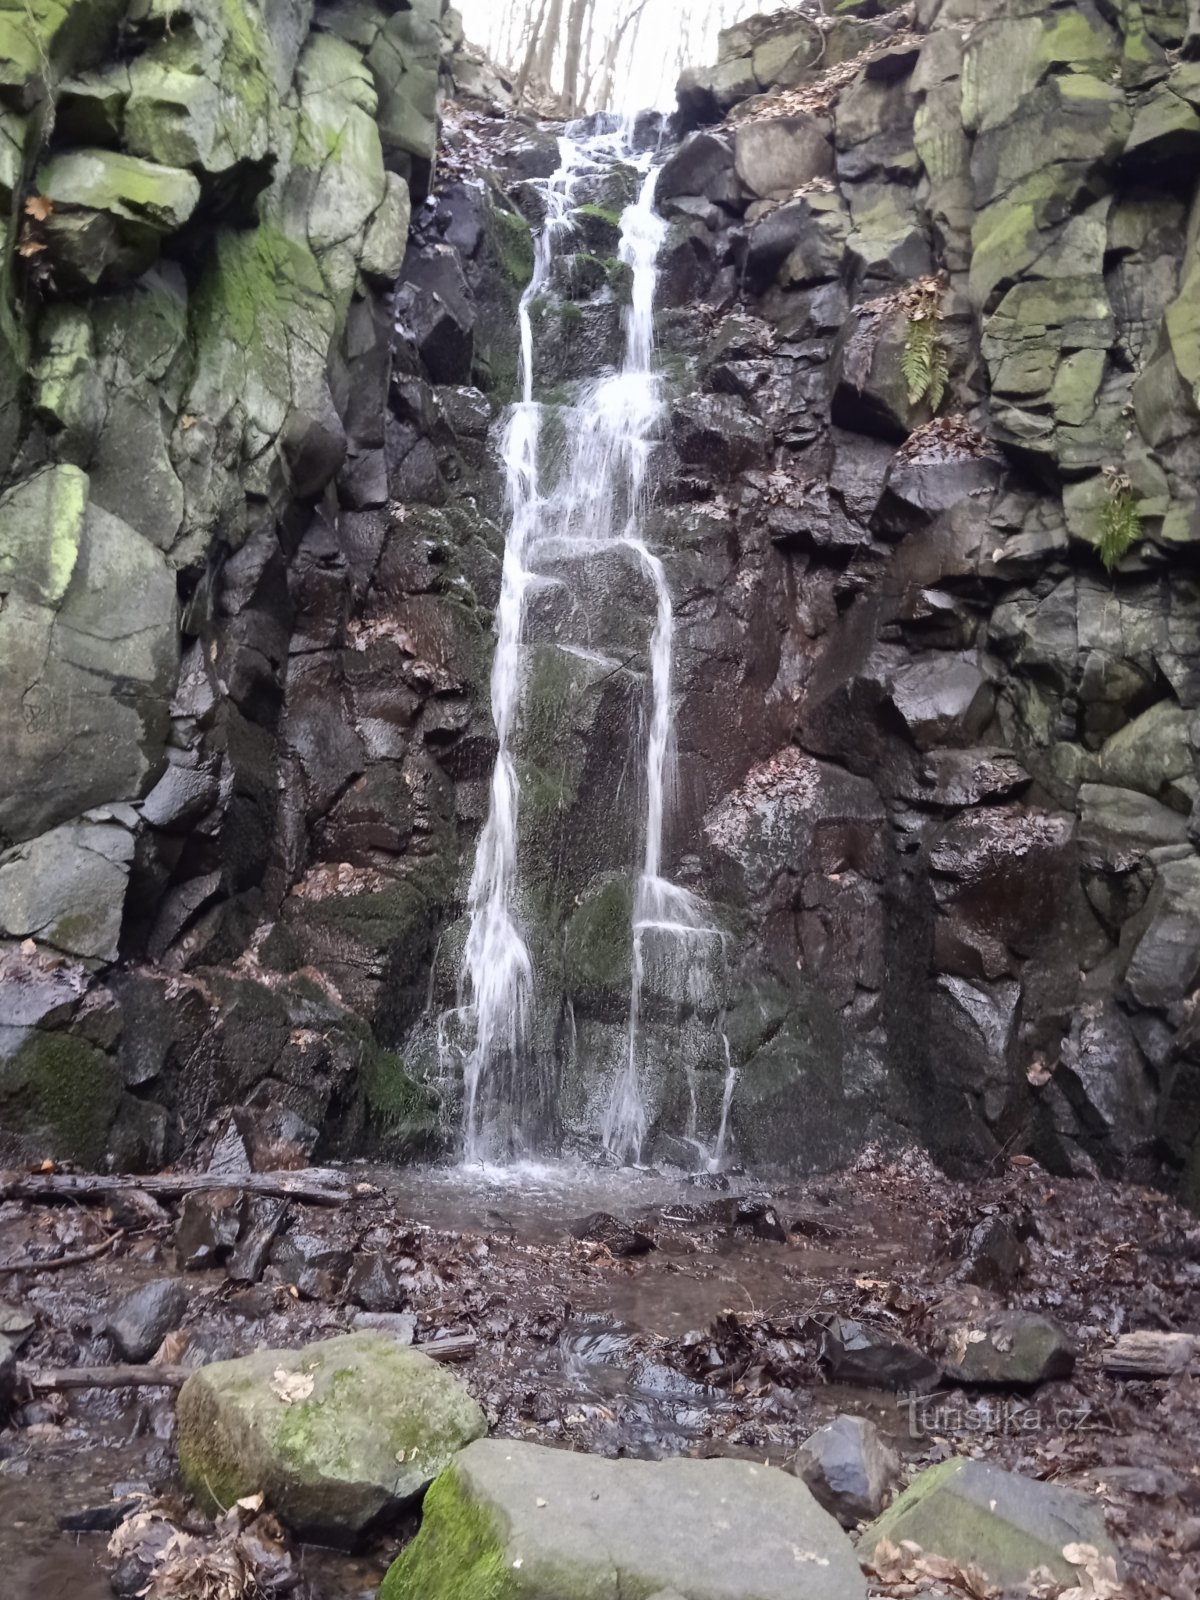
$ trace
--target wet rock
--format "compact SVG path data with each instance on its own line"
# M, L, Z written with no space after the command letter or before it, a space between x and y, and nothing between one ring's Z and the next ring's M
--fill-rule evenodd
M963 1281L991 1291L1009 1288L1020 1279L1029 1266L1029 1252L1011 1224L1003 1217L990 1217L976 1224L970 1231L965 1241L959 1273Z
M680 196L698 196L723 206L734 207L740 203L741 189L736 170L733 150L723 137L702 130L687 137L661 169L656 194L660 203Z
M37 1323L36 1316L32 1310L22 1305L5 1302L0 1302L0 1335L7 1340L14 1350L19 1350L35 1330Z
M414 1343L416 1328L416 1316L410 1313L378 1312L360 1310L352 1314L351 1322L355 1331L371 1331L387 1336L406 1346Z
M181 1270L202 1270L222 1265L232 1253L237 1242L244 1216L244 1194L234 1189L195 1192L184 1197L175 1238L176 1259Z
M974 656L939 653L915 660L895 675L891 690L892 702L920 750L948 743L971 744L983 733L991 716L995 697Z
M270 1254L271 1265L277 1269L285 1282L295 1286L305 1298L328 1301L341 1293L346 1286L353 1259L350 1250L338 1246L317 1235L295 1230L286 1234L274 1244Z
M941 1368L925 1354L897 1336L847 1318L834 1317L822 1332L820 1357L834 1381L905 1392L919 1393L931 1391L941 1379Z
M752 193L762 198L780 194L789 194L816 178L828 176L833 170L833 150L824 128L812 118L789 118L776 121L754 121L739 125L735 137L735 159L738 176Z
M575 1222L570 1229L573 1238L603 1244L614 1256L627 1257L645 1254L656 1248L653 1239L608 1213L597 1212Z
M104 1330L124 1359L132 1363L147 1362L168 1334L178 1327L187 1308L189 1298L186 1289L175 1280L167 1279L146 1284L119 1302L106 1320Z
M391 1569L380 1591L380 1600L459 1600L482 1589L487 1573L505 1571L515 1600L562 1600L566 1594L614 1598L619 1590L646 1595L702 1592L713 1600L862 1600L867 1590L846 1537L800 1481L777 1470L733 1460L616 1461L498 1439L476 1443L463 1452L426 1497L421 1532ZM457 1530L465 1525L480 1530L475 1543L464 1548Z
M276 1238L287 1216L288 1206L285 1200L264 1196L247 1198L237 1242L227 1262L226 1273L231 1282L250 1285L256 1284L263 1274Z
M863 1418L841 1415L811 1435L788 1464L788 1470L804 1481L820 1504L847 1529L880 1514L889 1490L899 1477L899 1456L885 1444L874 1424Z
M764 427L741 402L727 396L697 395L676 402L671 413L672 434L681 457L688 465L705 469L717 476L726 477L764 461L769 447L769 437Z
M932 1313L932 1324L937 1330L946 1376L954 1382L970 1385L1025 1388L1069 1377L1075 1368L1075 1346L1069 1334L1055 1319L1037 1312L1007 1309L993 1301L985 1291L971 1288L948 1296Z
M132 831L114 822L86 820L59 828L0 856L0 933L19 939L33 936L69 954L88 959L110 961L116 959L131 862L136 848Z
M296 1535L340 1545L352 1543L367 1529L411 1502L460 1449L486 1432L485 1418L463 1383L428 1357L378 1333L355 1333L293 1350L263 1350L242 1359L211 1364L190 1377L180 1393L177 1408L180 1467L187 1486L206 1507L219 1508L247 1495L263 1492L267 1505Z
M345 1285L346 1297L369 1313L396 1313L406 1303L407 1295L398 1275L385 1254L381 1252L364 1252L356 1255Z
M5 1334L0 1334L0 1419L7 1419L14 1396L17 1376L16 1347L12 1340Z
M860 1558L869 1559L884 1540L898 1546L908 1540L930 1554L979 1568L992 1583L1001 1587L1026 1585L1037 1568L1044 1566L1058 1583L1076 1584L1080 1568L1066 1560L1063 1551L1068 1544L1090 1544L1102 1555L1116 1557L1116 1550L1107 1534L1102 1506L1093 1496L1022 1477L965 1457L942 1463L923 1472L884 1514L863 1531L859 1545Z

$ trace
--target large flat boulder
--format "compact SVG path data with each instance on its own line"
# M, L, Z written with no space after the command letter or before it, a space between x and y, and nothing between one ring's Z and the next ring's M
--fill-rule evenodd
M212 1364L196 1372L181 1389L177 1408L180 1468L191 1491L209 1507L227 1506L243 1496L263 1492L267 1504L297 1535L335 1544L351 1544L371 1525L413 1501L464 1446L487 1432L484 1415L462 1382L417 1349L405 1347L382 1333L361 1332L320 1342L297 1351L263 1350L245 1358Z
M864 1529L859 1546L860 1559L869 1560L885 1542L898 1547L909 1541L925 1552L979 1568L992 1583L1001 1587L1024 1585L1039 1567L1045 1567L1059 1583L1077 1583L1080 1569L1066 1558L1064 1550L1073 1545L1090 1545L1102 1556L1116 1558L1116 1550L1107 1534L1102 1504L1085 1493L1018 1476L969 1458L955 1458L924 1471L881 1517Z
M698 1600L863 1600L867 1589L853 1552L839 1526L795 1477L744 1461L675 1459L657 1462L602 1459L513 1441L491 1440L470 1445L429 1491L421 1531L391 1569L380 1591L380 1600L608 1600L669 1593Z

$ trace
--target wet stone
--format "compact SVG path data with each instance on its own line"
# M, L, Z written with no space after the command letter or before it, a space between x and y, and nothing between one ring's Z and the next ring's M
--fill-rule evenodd
M969 1290L950 1296L933 1313L935 1325L941 1329L944 1343L943 1362L948 1379L965 1385L1025 1388L1071 1376L1075 1365L1075 1345L1064 1328L1052 1318L1036 1312L1008 1309L994 1304L982 1290Z
M655 1248L654 1240L608 1213L596 1212L572 1224L570 1231L574 1239L602 1244L615 1256L626 1257L642 1255Z
M885 1444L874 1424L867 1419L841 1415L808 1437L788 1465L788 1470L805 1482L819 1503L847 1529L880 1514L888 1492L899 1476L899 1459L895 1451Z
M123 1358L132 1363L147 1362L169 1333L178 1327L188 1305L187 1290L175 1280L165 1279L146 1284L119 1302L106 1322L105 1331Z
M994 1217L977 1223L971 1230L965 1242L959 1274L963 1281L988 1290L999 1290L1014 1284L1029 1267L1029 1252L1011 1225L1004 1218Z
M222 1265L230 1256L237 1242L243 1219L244 1197L240 1191L229 1189L205 1191L186 1195L182 1205L175 1240L177 1263L181 1270L202 1270Z
M842 1317L834 1317L823 1332L820 1353L831 1377L835 1382L854 1383L901 1392L923 1393L935 1388L941 1377L941 1368L917 1348L884 1330Z
M287 1214L287 1202L269 1197L258 1197L247 1202L245 1209L245 1220L236 1245L227 1264L227 1274L231 1281L248 1285L257 1283L266 1267L272 1246Z
M316 1235L299 1231L286 1234L276 1242L271 1252L270 1261L286 1283L293 1285L305 1298L326 1301L331 1300L342 1292L351 1268L352 1256L349 1250L333 1245Z
M400 1310L406 1302L406 1292L394 1268L382 1252L369 1252L356 1255L346 1283L346 1297L369 1313L394 1313Z
M6 1336L0 1333L0 1418L6 1418L12 1404L16 1381L16 1345Z

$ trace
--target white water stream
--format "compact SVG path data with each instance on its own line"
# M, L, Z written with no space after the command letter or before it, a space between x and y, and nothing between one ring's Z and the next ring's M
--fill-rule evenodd
M592 153L564 138L560 171L546 184L547 218L537 246L535 271L520 308L522 400L512 410L504 442L510 527L505 550L492 683L492 709L499 741L488 816L478 847L469 895L470 928L465 951L458 1016L466 1022L471 1042L464 1058L464 1157L470 1162L522 1152L518 1083L529 1053L535 984L534 965L522 926L518 855L520 790L514 745L524 681L524 640L528 595L548 579L537 563L561 564L624 548L635 557L655 599L655 621L650 642L650 704L646 742L644 847L633 900L631 986L626 1055L614 1078L599 1130L607 1148L624 1161L638 1161L648 1126L642 1051L642 1012L648 973L668 970L685 987L699 947L718 936L707 924L703 902L664 876L663 857L674 740L673 672L674 615L666 571L642 536L647 466L662 412L661 382L654 365L654 308L658 257L667 228L653 207L657 172L646 173L638 199L622 216L620 258L632 271L631 299L624 316L625 348L620 368L591 382L573 406L561 408L566 432L563 463L552 488L544 491L539 472L545 408L534 400L536 352L531 307L547 287L557 255L576 250L570 219L573 186ZM613 138L598 141L612 157Z

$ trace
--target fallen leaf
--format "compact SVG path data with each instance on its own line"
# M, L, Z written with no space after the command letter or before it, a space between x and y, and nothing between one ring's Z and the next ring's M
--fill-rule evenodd
M1034 1158L1027 1155L1014 1155L1009 1158L1009 1164L1014 1167L1027 1168L1035 1165Z
M34 195L27 198L24 209L27 215L39 222L46 222L54 211L53 203L49 198L39 195Z
M275 1370L273 1381L271 1385L272 1392L280 1399L289 1404L298 1402L308 1399L314 1391L314 1380L311 1375L303 1373L289 1373L286 1369L280 1368Z
M27 259L45 252L46 248L45 243L32 238L27 237L19 244L17 253L22 257Z
M37 955L37 946L36 941L31 938L25 938L20 945L20 953L26 957Z
M240 1498L235 1503L236 1507L242 1510L253 1512L259 1511L263 1506L265 1497L262 1491L257 1494Z

